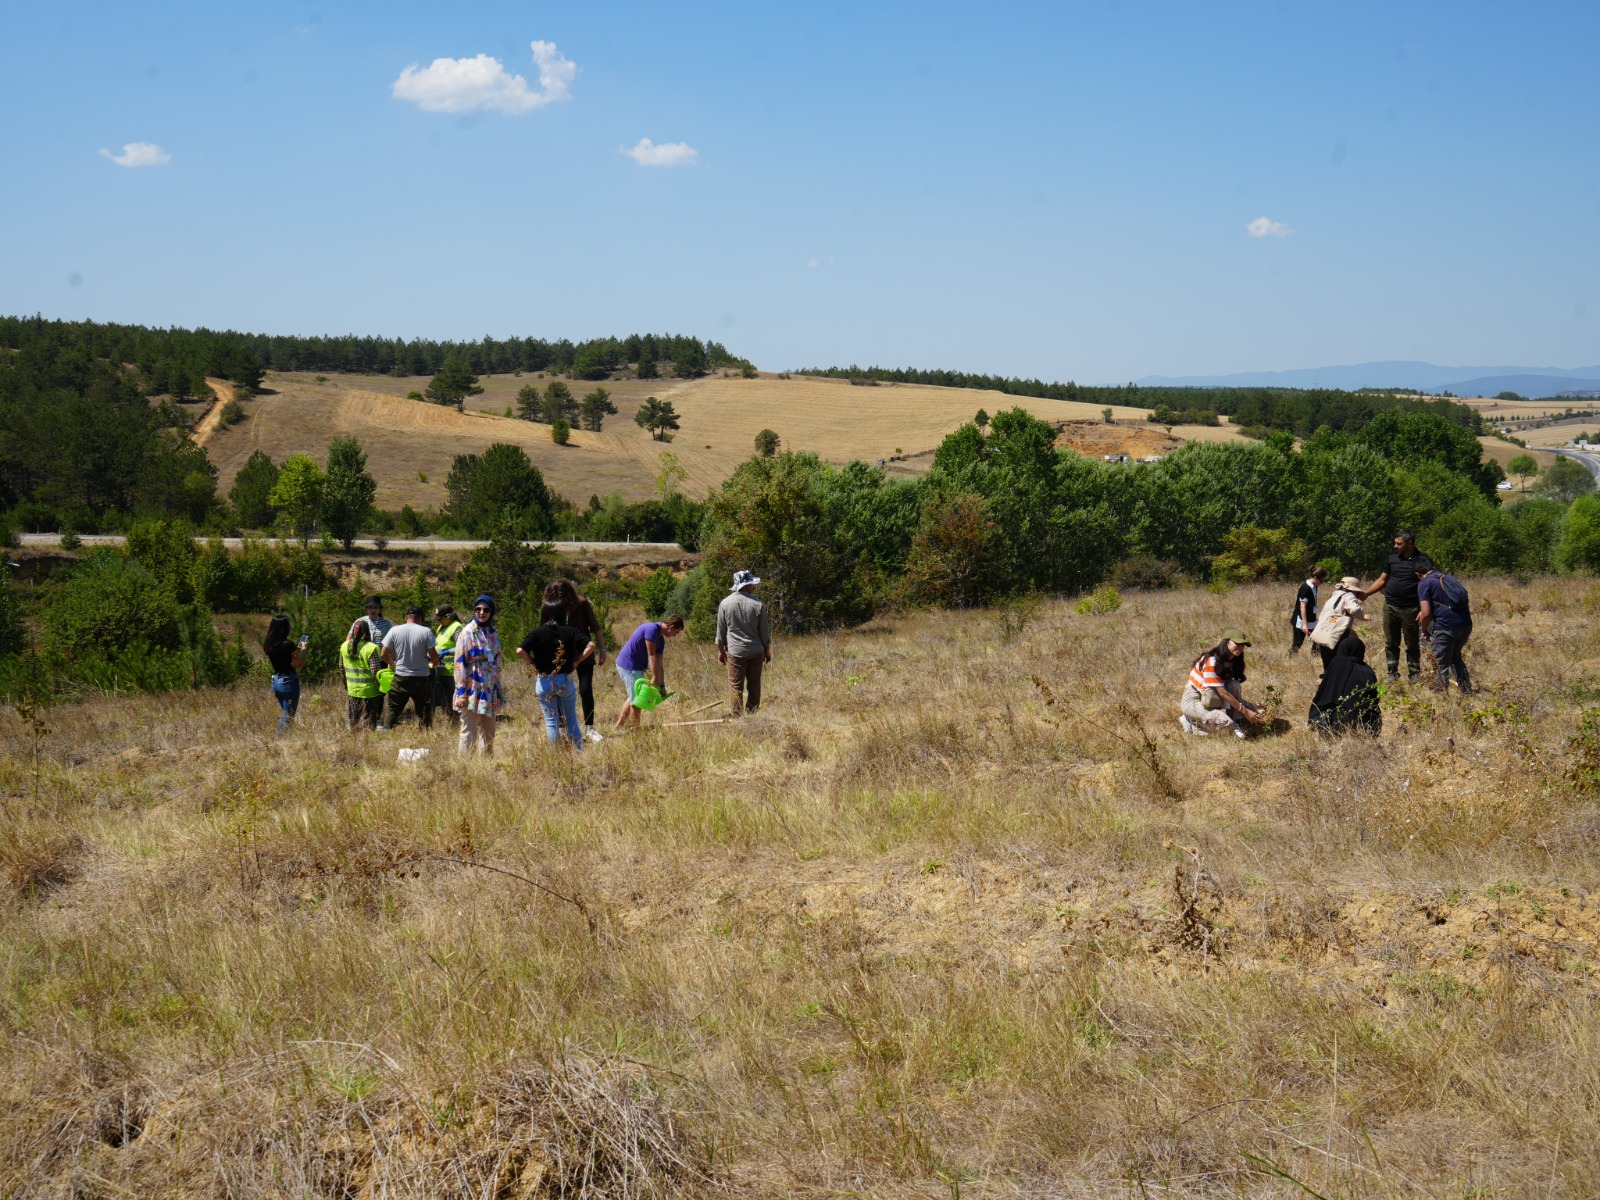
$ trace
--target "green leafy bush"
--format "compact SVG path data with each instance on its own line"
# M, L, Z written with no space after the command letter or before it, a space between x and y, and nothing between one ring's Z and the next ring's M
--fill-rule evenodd
M1219 583L1234 584L1255 580L1289 579L1299 576L1311 559L1308 547L1288 529L1264 529L1254 526L1243 526L1229 531L1222 539L1223 552L1212 559L1211 570L1212 580Z
M1099 588L1088 595L1081 597L1075 605L1075 612L1079 615L1104 615L1117 611L1121 606L1122 602L1120 594L1115 587L1107 585Z
M1136 554L1114 565L1110 577L1110 584L1122 591L1158 591L1184 586L1189 580L1178 564L1170 559L1164 559L1148 554Z
M175 650L180 646L179 605L172 592L136 559L126 558L110 549L92 549L46 612L45 621L50 646L68 659L115 656L136 646L156 650Z
M661 567L638 585L637 594L640 603L647 617L657 619L668 611L668 604L677 589L678 581L669 568Z

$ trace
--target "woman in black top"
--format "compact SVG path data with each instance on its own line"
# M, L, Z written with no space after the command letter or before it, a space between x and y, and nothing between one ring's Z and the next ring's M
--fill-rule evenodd
M577 628L564 624L565 608L559 601L544 603L541 611L541 625L528 634L516 652L537 674L536 692L545 716L547 737L552 744L559 742L560 730L564 727L574 748L581 749L584 742L577 719L577 690L575 672L584 661L591 661L595 650L595 642Z
M591 602L580 594L569 580L558 578L547 586L544 596L544 604L559 603L563 609L562 624L574 628L591 640L595 647L594 653L577 666L577 682L587 740L599 742L603 738L594 728L594 709L593 674L596 665L604 665L606 654L604 631Z
M280 707L280 716L277 728L277 736L283 736L296 714L300 695L300 682L298 671L305 666L304 651L308 638L302 638L298 645L291 640L289 617L280 613L271 618L263 643L263 648L272 670L271 689Z

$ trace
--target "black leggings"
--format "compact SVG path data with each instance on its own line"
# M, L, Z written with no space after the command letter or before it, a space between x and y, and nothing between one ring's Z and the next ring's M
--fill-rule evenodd
M594 709L595 705L593 687L595 660L593 655L580 663L576 669L584 725L588 727L594 725Z

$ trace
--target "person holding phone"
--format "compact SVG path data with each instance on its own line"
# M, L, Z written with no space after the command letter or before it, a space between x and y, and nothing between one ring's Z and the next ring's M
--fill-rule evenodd
M276 614L270 620L263 643L263 649L272 670L271 689L280 707L277 736L284 736L290 724L296 717L301 688L298 671L305 666L305 649L309 641L309 636L303 636L296 645L291 638L289 617L285 614Z

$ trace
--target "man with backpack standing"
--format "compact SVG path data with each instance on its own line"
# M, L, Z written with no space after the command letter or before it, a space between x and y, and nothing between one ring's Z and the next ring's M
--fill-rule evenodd
M1472 618L1468 591L1453 575L1437 570L1430 561L1420 570L1418 627L1423 636L1428 636L1437 665L1438 687L1447 690L1452 672L1462 694L1469 695L1474 691L1462 651L1472 631Z

